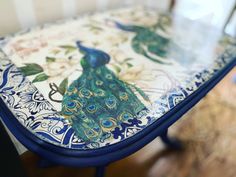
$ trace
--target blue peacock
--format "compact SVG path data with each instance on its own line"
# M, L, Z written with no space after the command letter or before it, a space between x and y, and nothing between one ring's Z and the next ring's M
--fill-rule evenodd
M182 64L187 64L189 63L191 58L192 58L191 54L190 54L169 38L165 37L161 35L156 32L157 29L164 31L165 29L161 23L163 22L158 22L152 26L150 27L141 26L135 25L125 25L116 21L112 21L118 29L129 32L135 33L135 35L132 39L131 44L133 49L136 53L140 54L153 61L160 64L171 64L169 59L169 58L174 59L178 62Z
M140 101L133 91L138 92L144 99L148 100L148 97L140 89L135 86L122 81L116 77L114 73L105 66L110 60L110 56L106 53L100 50L87 47L82 44L79 40L76 44L79 50L83 55L80 63L83 69L83 71L79 78L72 82L67 89L63 97L61 114L70 121L77 136L87 142L94 142L100 139L117 126L122 122L128 121L129 119L138 118L138 114L145 109L145 105Z

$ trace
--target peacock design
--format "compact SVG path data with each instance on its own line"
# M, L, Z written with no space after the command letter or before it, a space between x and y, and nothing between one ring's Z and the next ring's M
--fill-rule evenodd
M187 59L192 58L191 55L187 54L189 52L187 52L172 40L169 38L163 35L161 35L157 33L157 29L164 31L165 31L165 27L161 24L163 22L158 22L152 26L150 27L134 25L126 25L116 21L112 21L118 29L129 32L135 33L135 35L132 39L131 44L133 49L136 53L140 54L153 61L160 64L171 64L170 60L166 60L170 58L172 59L174 58L177 62L185 64L189 62L185 60Z
M109 132L111 131L122 122L128 121L129 119L138 118L138 114L145 109L145 106L132 91L136 91L144 100L148 100L148 98L142 90L131 84L122 81L116 77L114 73L105 66L110 60L110 56L106 53L100 50L91 48L84 46L81 41L77 41L77 46L79 50L83 55L80 63L83 69L83 71L79 78L72 82L67 89L63 97L61 114L70 121L78 137L87 142L94 142L100 139Z

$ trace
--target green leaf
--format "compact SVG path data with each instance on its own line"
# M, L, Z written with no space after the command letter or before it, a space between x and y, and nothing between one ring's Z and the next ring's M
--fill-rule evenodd
M134 88L143 98L144 99L147 101L150 101L148 96L139 88L134 85L135 84L130 84L130 86Z
M68 84L68 78L65 78L60 84L58 90L61 95L64 95L66 91Z
M46 80L50 77L48 76L44 73L40 73L42 74L37 75L32 82L34 83L39 82L41 82Z
M134 66L130 63L127 63L128 68L130 68Z
M115 65L113 65L114 68L117 73L120 73L121 72L121 68L119 66Z
M43 73L43 69L40 65L33 63L27 63L29 64L25 64L25 66L21 67L19 67L20 71L26 76L29 76L41 73L42 71Z
M68 45L64 45L60 46L60 47L66 50L65 52L65 56L66 55L73 52L77 50L78 49L74 46Z
M76 50L77 48L75 46L67 45L61 45L60 47L64 49L72 49Z
M127 58L125 59L124 59L123 63L127 62L131 60L133 60L133 58Z
M59 53L61 51L57 49L54 50L53 49L50 53L54 54L55 55Z
M91 30L96 30L94 31L98 30L96 31L102 31L103 29L97 26L91 26Z
M50 63L51 62L55 62L56 58L52 57L46 57L46 62Z
M73 52L77 50L76 48L70 48L65 51L65 55L66 55Z
M88 24L83 26L90 28L90 30L101 31L104 29L100 27L95 25Z

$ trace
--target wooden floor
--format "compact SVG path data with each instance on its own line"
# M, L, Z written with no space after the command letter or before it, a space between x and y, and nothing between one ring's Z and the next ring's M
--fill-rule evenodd
M164 147L158 138L133 155L129 157L114 163L109 166L108 165L106 177L236 177L236 83L231 82L234 74L236 77L236 68L234 68L220 84L219 84L199 103L171 128L171 135L176 136L184 142L185 148L183 151L169 151ZM37 163L39 158L34 154L30 152L26 152L21 157L24 166L30 177L92 177L94 172L94 168L71 168L62 166L47 168L38 168Z

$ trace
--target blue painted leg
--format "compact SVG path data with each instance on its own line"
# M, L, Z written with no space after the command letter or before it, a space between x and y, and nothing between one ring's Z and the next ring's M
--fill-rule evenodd
M168 135L168 129L164 131L160 136L161 139L165 145L172 149L179 150L183 149L183 147L182 143L178 140L174 138L170 138Z
M105 170L106 166L98 166L100 167L96 167L96 172L95 177L105 177Z

